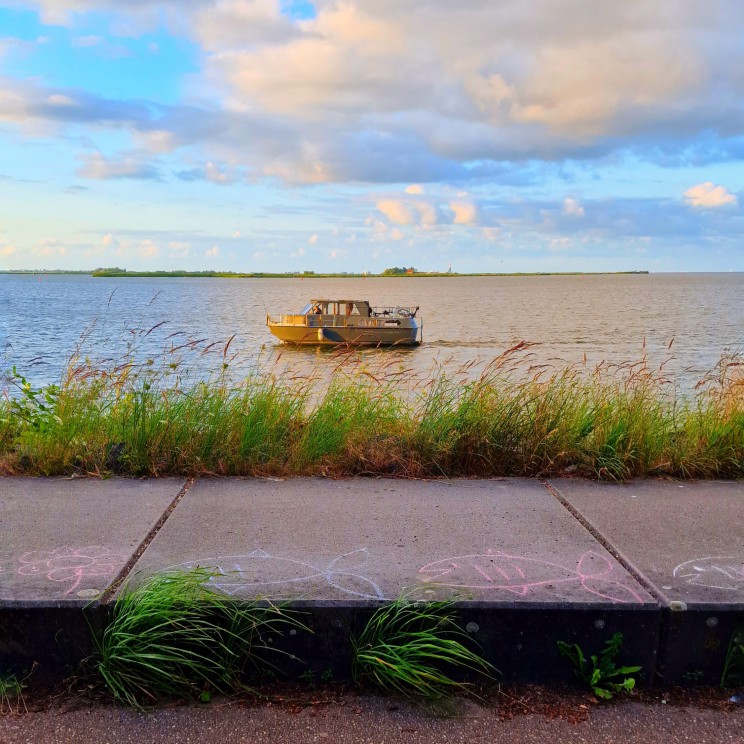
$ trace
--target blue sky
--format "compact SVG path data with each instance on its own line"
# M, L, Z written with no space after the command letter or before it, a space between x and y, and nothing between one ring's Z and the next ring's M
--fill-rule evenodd
M701 4L692 0L631 0L612 6L585 0L486 3L475 0L179 0L0 0L0 268L87 268L116 265L132 269L214 269L244 271L378 271L392 265L458 271L744 270L744 13L744 5L727 0Z

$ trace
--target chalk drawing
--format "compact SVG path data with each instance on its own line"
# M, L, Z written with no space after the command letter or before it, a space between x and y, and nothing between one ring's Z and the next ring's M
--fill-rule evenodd
M25 553L18 558L20 565L16 573L25 576L42 576L53 582L70 583L63 595L68 595L75 591L83 581L93 578L99 578L105 581L113 579L118 568L126 562L127 556L114 553L105 547L97 546L71 547L64 546L52 551L33 551Z
M383 599L384 595L378 585L362 573L369 559L368 549L362 548L336 557L323 567L307 562L270 554L260 548L246 554L202 559L188 561L166 569L192 569L198 567L209 567L215 572L210 581L212 587L228 595L247 594L253 596L264 594L275 596L277 591L286 591L294 587L299 593L303 584L319 580L345 594L370 599Z
M520 596L533 594L540 589L549 589L558 585L574 585L583 589L590 594L617 603L643 602L643 598L613 574L616 566L608 558L592 551L585 552L579 559L575 569L544 560L509 554L490 549L482 554L457 556L436 561L423 566L419 571L419 578L422 582L464 589L488 591L503 591Z
M691 560L680 564L673 570L673 576L684 581L689 584L710 588L744 592L744 556L711 556Z

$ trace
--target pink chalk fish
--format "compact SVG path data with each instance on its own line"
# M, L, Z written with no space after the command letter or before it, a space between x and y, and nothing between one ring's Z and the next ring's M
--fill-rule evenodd
M507 554L499 551L489 550L484 554L458 556L429 563L419 570L419 579L424 582L456 588L484 591L502 590L520 596L525 596L543 588L549 589L558 585L577 585L593 595L618 603L643 602L642 597L623 583L612 578L614 564L603 555L590 551L583 554L578 561L576 568L569 568L553 562Z

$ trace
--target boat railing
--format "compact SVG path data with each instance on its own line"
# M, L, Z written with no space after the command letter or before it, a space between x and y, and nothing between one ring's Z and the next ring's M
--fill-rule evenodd
M371 307L371 313L373 317L392 317L396 318L407 317L415 317L419 307L403 306L380 306L380 307Z

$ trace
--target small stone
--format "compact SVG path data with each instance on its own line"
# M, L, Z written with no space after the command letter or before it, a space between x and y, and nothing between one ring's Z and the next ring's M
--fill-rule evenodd
M706 623L707 627L712 628L716 627L719 623L718 618L714 617L709 617L706 621Z
M479 630L479 626L477 623L473 622L469 622L466 626L466 631L471 634L476 634Z

